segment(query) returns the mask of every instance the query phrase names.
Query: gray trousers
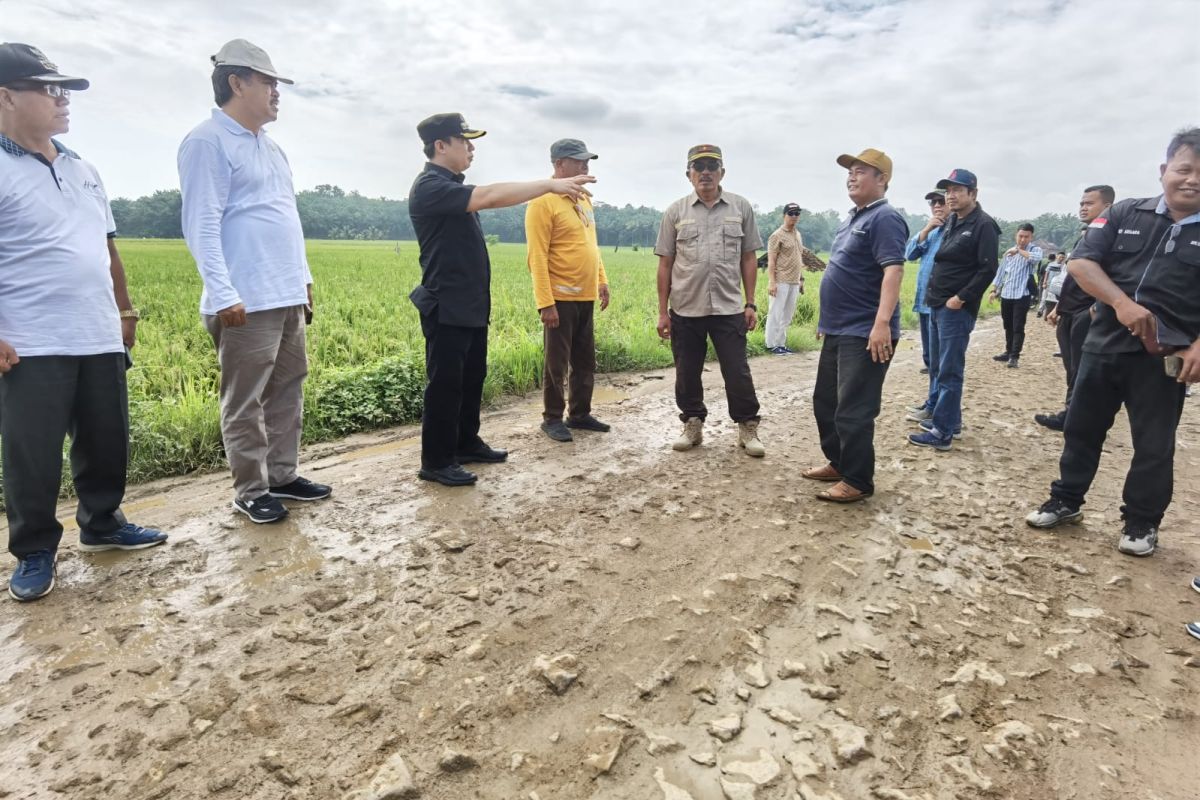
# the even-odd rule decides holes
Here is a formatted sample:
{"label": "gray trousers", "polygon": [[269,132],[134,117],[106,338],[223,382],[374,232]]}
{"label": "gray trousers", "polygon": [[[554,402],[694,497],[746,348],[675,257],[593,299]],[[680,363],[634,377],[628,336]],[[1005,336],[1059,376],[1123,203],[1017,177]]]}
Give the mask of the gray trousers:
{"label": "gray trousers", "polygon": [[125,493],[129,430],[124,352],[84,356],[41,356],[24,358],[0,379],[0,447],[3,463],[3,486],[9,530],[8,551],[21,558],[39,550],[57,550],[63,529],[55,514],[62,475],[62,453],[65,437],[71,436],[70,462],[78,503],[76,519],[81,529],[101,534],[112,533],[127,522],[119,507]]}
{"label": "gray trousers", "polygon": [[238,499],[250,501],[266,493],[270,487],[287,484],[296,478],[303,414],[303,383],[308,371],[305,343],[304,305],[248,313],[245,326],[223,328],[219,316],[203,315],[203,321],[216,346],[220,371],[220,395],[222,436]]}

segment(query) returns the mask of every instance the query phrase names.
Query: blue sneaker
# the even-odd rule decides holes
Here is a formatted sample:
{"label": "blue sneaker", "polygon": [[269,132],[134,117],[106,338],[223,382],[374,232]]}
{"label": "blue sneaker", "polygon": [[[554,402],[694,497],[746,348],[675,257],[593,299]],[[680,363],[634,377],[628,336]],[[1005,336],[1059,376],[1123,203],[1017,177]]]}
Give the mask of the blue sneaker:
{"label": "blue sneaker", "polygon": [[[933,424],[931,419],[927,419],[919,422],[918,425],[923,431],[930,432],[934,430]],[[957,428],[953,434],[953,439],[960,439],[962,436],[962,428],[961,426]]]}
{"label": "blue sneaker", "polygon": [[1200,592],[1200,577],[1194,577],[1191,583],[1191,586],[1195,591]]}
{"label": "blue sneaker", "polygon": [[164,543],[168,538],[167,534],[155,529],[145,528],[131,523],[127,523],[112,533],[100,534],[81,530],[79,549],[86,552],[94,552],[112,550],[135,550],[147,548]]}
{"label": "blue sneaker", "polygon": [[18,558],[18,565],[9,581],[8,592],[13,599],[23,602],[35,600],[48,594],[53,589],[56,577],[56,551],[42,550]]}
{"label": "blue sneaker", "polygon": [[952,444],[952,436],[942,436],[932,431],[923,431],[922,433],[909,435],[908,438],[909,443],[917,446],[934,448],[939,451],[950,451]]}
{"label": "blue sneaker", "polygon": [[1200,622],[1191,622],[1186,625],[1187,632],[1195,638],[1200,639]]}

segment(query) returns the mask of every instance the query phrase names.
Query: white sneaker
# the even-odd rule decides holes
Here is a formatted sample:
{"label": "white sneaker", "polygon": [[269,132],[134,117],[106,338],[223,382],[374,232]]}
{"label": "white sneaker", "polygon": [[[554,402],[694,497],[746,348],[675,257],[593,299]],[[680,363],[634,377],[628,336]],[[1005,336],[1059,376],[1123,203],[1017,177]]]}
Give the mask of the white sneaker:
{"label": "white sneaker", "polygon": [[761,457],[765,456],[765,449],[758,436],[758,421],[750,421],[746,422],[738,423],[738,443],[740,447],[744,448],[747,454],[753,457]]}
{"label": "white sneaker", "polygon": [[691,417],[686,421],[682,432],[672,445],[674,450],[679,451],[686,451],[693,447],[701,444],[703,440],[703,421],[697,417]]}

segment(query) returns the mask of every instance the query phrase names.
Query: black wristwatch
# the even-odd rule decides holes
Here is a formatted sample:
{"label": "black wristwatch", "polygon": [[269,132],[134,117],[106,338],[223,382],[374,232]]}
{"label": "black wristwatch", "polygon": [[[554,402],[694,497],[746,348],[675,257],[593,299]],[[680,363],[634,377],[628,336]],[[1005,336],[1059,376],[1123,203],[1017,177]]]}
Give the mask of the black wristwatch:
{"label": "black wristwatch", "polygon": [[744,307],[745,308],[752,309],[756,311],[756,313],[758,309],[756,304],[752,303],[746,303]]}

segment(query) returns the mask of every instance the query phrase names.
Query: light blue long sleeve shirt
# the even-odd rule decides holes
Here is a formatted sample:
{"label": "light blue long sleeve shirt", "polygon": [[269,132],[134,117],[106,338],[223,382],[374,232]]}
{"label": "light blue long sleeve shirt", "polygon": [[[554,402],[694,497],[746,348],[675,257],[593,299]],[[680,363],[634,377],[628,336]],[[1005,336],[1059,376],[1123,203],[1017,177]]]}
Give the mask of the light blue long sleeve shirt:
{"label": "light blue long sleeve shirt", "polygon": [[1027,249],[1029,257],[1022,256],[1019,252],[1004,258],[997,272],[993,285],[1001,299],[1015,300],[1029,296],[1028,282],[1033,269],[1041,260],[1043,256],[1043,250],[1035,245],[1030,245]]}
{"label": "light blue long sleeve shirt", "polygon": [[249,312],[307,304],[307,285],[312,282],[295,197],[290,166],[282,150],[263,131],[255,135],[219,109],[189,133],[180,146],[177,159],[182,195],[182,225],[184,236],[204,283],[200,311],[210,315],[241,302]]}
{"label": "light blue long sleeve shirt", "polygon": [[919,233],[913,236],[907,243],[905,254],[905,258],[910,261],[920,259],[917,277],[913,308],[914,312],[921,314],[931,314],[931,309],[925,303],[926,288],[932,273],[935,258],[940,245],[943,233],[943,227],[938,227],[931,231],[927,236],[924,242],[919,241]]}

